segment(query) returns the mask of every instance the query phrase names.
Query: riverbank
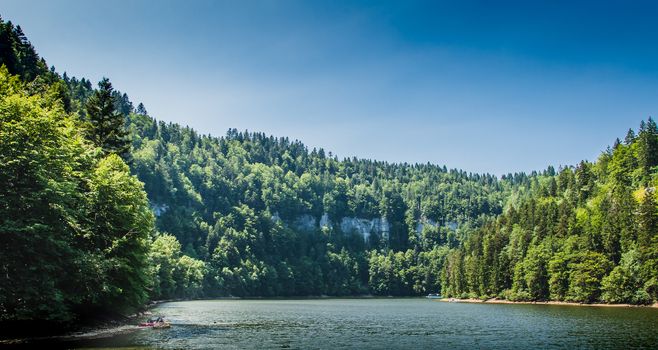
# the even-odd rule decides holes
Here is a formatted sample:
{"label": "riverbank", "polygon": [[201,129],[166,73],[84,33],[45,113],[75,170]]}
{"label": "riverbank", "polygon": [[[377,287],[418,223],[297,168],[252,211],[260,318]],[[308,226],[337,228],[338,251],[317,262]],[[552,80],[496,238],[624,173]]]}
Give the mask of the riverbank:
{"label": "riverbank", "polygon": [[[643,308],[596,308],[485,305],[452,303],[433,303],[424,298],[324,298],[289,301],[278,299],[206,300],[177,302],[173,304],[163,304],[152,310],[154,314],[162,312],[175,323],[171,330],[142,330],[120,336],[55,345],[55,350],[74,349],[189,349],[193,350],[233,348],[240,349],[322,349],[330,347],[344,349],[423,349],[427,348],[468,349],[488,348],[497,349],[517,349],[539,348],[552,350],[574,348],[608,349],[627,348],[655,348],[658,341],[655,331],[658,315],[655,309]],[[49,343],[43,346],[17,347],[17,350],[36,348],[54,348]],[[493,313],[483,309],[496,307]]]}
{"label": "riverbank", "polygon": [[156,306],[166,302],[171,302],[169,300],[151,302],[145,306],[145,310],[128,316],[114,317],[104,320],[92,325],[86,325],[77,327],[64,331],[60,334],[43,334],[21,335],[13,337],[7,336],[0,338],[0,346],[22,346],[31,345],[36,346],[56,344],[64,346],[69,343],[111,337],[140,330],[145,328],[138,326],[139,321],[153,314],[149,311]]}
{"label": "riverbank", "polygon": [[576,306],[603,307],[613,307],[622,308],[626,307],[631,308],[658,308],[658,302],[651,305],[616,304],[594,303],[586,304],[588,303],[582,303],[559,301],[513,301],[495,298],[483,300],[481,299],[474,299],[444,298],[442,299],[437,299],[434,301],[446,302],[469,303],[505,304],[517,304],[540,305]]}
{"label": "riverbank", "polygon": [[[33,346],[38,347],[47,345],[52,346],[55,344],[65,347],[69,343],[111,337],[136,331],[143,329],[136,325],[124,324],[126,325],[105,326],[72,332],[60,335],[15,338],[7,339],[0,339],[0,346]],[[56,346],[53,348],[60,348],[60,346]]]}
{"label": "riverbank", "polygon": [[[29,345],[39,346],[44,345],[58,344],[62,348],[66,348],[66,344],[89,340],[113,337],[119,335],[146,329],[137,325],[144,319],[152,315],[151,310],[159,305],[166,303],[197,300],[199,299],[180,298],[172,299],[149,301],[144,307],[143,311],[127,316],[113,317],[109,317],[105,320],[96,323],[92,325],[81,325],[72,329],[65,330],[58,334],[59,331],[55,331],[51,334],[23,334],[12,336],[0,336],[0,347],[23,347]],[[238,300],[247,298],[231,297],[218,297],[210,300]],[[23,328],[29,328],[29,324],[25,327],[21,326]],[[42,327],[36,327],[37,330]]]}

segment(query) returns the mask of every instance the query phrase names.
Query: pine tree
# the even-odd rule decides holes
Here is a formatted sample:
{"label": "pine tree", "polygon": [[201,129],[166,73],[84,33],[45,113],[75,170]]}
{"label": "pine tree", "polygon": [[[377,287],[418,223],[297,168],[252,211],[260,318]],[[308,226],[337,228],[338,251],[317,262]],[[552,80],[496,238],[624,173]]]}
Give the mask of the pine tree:
{"label": "pine tree", "polygon": [[134,112],[134,107],[127,94],[123,92],[123,94],[118,91],[114,91],[112,94],[115,104],[115,108],[121,113],[125,116],[129,115],[129,114]]}
{"label": "pine tree", "polygon": [[642,249],[650,246],[653,238],[658,232],[658,212],[656,208],[656,204],[654,198],[654,190],[647,188],[644,193],[644,197],[638,209],[638,244]]}
{"label": "pine tree", "polygon": [[633,143],[636,137],[634,131],[631,129],[629,129],[626,136],[624,140],[625,145],[629,145]]}
{"label": "pine tree", "polygon": [[5,65],[11,74],[15,74],[17,69],[18,64],[17,59],[15,52],[15,41],[13,35],[14,28],[11,22],[4,23],[0,18],[0,66]]}
{"label": "pine tree", "polygon": [[647,184],[650,179],[652,168],[658,165],[658,127],[650,116],[646,124],[642,121],[639,135],[638,136],[638,160],[641,172],[642,172],[642,183]]}
{"label": "pine tree", "polygon": [[20,64],[19,70],[20,70],[21,77],[27,81],[31,81],[39,75],[39,57],[34,48],[23,32],[20,26],[17,26],[15,30],[16,39],[18,39],[16,43],[17,49],[17,53]]}
{"label": "pine tree", "polygon": [[575,172],[576,188],[579,202],[583,203],[586,198],[588,197],[591,192],[592,188],[591,179],[591,173],[590,169],[589,164],[582,160],[577,167]]}
{"label": "pine tree", "polygon": [[91,125],[91,129],[88,134],[88,137],[96,146],[101,147],[105,154],[117,154],[127,161],[130,154],[130,143],[125,125],[124,115],[116,110],[115,100],[112,95],[114,90],[108,78],[104,78],[98,83],[99,87],[88,100],[86,106],[87,116]]}
{"label": "pine tree", "polygon": [[136,110],[136,113],[142,115],[148,115],[148,113],[143,103],[140,102]]}

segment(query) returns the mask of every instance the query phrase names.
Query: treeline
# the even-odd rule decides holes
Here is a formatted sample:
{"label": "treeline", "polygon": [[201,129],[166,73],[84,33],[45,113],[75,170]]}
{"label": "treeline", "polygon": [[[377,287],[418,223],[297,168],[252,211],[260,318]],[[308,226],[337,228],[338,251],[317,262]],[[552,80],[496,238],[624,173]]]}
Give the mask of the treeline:
{"label": "treeline", "polygon": [[[387,260],[389,252],[413,250],[414,266],[433,249],[442,245],[455,246],[471,225],[481,217],[492,217],[502,212],[505,199],[513,186],[511,181],[501,181],[491,175],[470,174],[433,165],[392,164],[355,158],[340,160],[321,149],[308,150],[301,142],[231,129],[224,138],[198,134],[192,129],[157,121],[147,115],[135,113],[129,116],[129,126],[133,139],[133,170],[143,182],[156,213],[158,230],[169,233],[177,238],[185,255],[204,261],[206,266],[203,294],[209,296],[228,295],[251,296],[298,295],[346,295],[370,293],[408,295],[438,288],[435,282],[418,282],[423,288],[371,288],[370,269],[380,255]],[[388,233],[373,232],[367,240],[359,234],[342,231],[342,218],[386,219],[389,224]],[[304,217],[314,220],[315,226],[301,228],[295,222]],[[320,228],[319,221],[325,213],[329,220],[329,225]],[[418,279],[427,273],[415,273]],[[425,223],[418,233],[419,223]]]}
{"label": "treeline", "polygon": [[66,321],[92,313],[110,310],[120,312],[141,306],[148,298],[147,289],[148,281],[146,260],[150,237],[154,229],[154,221],[142,183],[132,176],[128,167],[119,156],[100,147],[89,139],[94,130],[86,128],[78,118],[65,110],[56,87],[45,85],[38,87],[21,81],[2,65],[0,72],[0,218],[0,321],[35,320]]}
{"label": "treeline", "polygon": [[581,162],[576,168],[566,167],[554,176],[534,177],[529,185],[518,189],[518,197],[500,217],[489,220],[466,239],[460,248],[451,250],[447,256],[442,274],[443,293],[448,296],[485,298],[496,297],[514,300],[558,300],[578,302],[596,302],[646,304],[658,300],[658,212],[656,204],[656,186],[658,182],[658,128],[650,117],[648,122],[642,122],[637,135],[631,129],[623,142],[617,140],[612,148],[603,153],[595,163]]}
{"label": "treeline", "polygon": [[26,81],[32,81],[39,77],[42,79],[53,78],[56,74],[50,74],[48,67],[44,59],[40,58],[36,51],[23,32],[21,26],[16,26],[10,21],[5,22],[0,17],[0,65],[4,65],[12,74],[16,74]]}
{"label": "treeline", "polygon": [[[596,162],[529,174],[511,174],[501,177],[473,174],[432,165],[391,164],[367,160],[337,158],[321,150],[308,150],[300,142],[230,129],[225,137],[214,138],[174,124],[159,123],[145,114],[133,114],[129,117],[134,149],[134,171],[144,183],[152,205],[158,213],[157,224],[160,231],[172,233],[181,244],[183,254],[205,262],[203,288],[194,287],[194,295],[272,296],[277,295],[342,295],[368,293],[380,295],[417,295],[441,290],[446,296],[499,297],[514,300],[553,300],[646,303],[656,300],[655,226],[656,143],[656,125],[652,119],[642,123],[637,136],[631,130],[623,143],[619,141]],[[387,237],[373,235],[365,242],[361,236],[342,232],[339,223],[343,217],[386,218],[391,226]],[[298,229],[293,222],[306,214],[317,221],[326,213],[332,225],[314,230]]]}

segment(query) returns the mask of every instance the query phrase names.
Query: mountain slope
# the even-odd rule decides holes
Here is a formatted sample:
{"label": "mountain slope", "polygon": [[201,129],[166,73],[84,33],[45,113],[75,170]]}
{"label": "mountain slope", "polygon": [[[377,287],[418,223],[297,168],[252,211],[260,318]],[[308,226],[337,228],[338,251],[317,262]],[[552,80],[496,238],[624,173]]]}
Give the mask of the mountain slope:
{"label": "mountain slope", "polygon": [[[157,216],[158,229],[176,235],[186,254],[209,262],[212,285],[207,292],[237,295],[267,295],[348,294],[368,292],[368,265],[371,250],[382,251],[430,250],[443,245],[456,246],[460,238],[479,217],[494,216],[502,212],[504,201],[513,185],[511,180],[502,182],[492,175],[469,174],[432,165],[391,164],[367,160],[349,159],[342,160],[326,155],[323,149],[308,151],[303,144],[258,133],[242,133],[230,129],[226,137],[217,138],[198,135],[194,130],[156,121],[145,115],[132,114],[129,125],[134,139],[134,171],[143,182]],[[426,290],[399,290],[399,294],[420,293]],[[427,288],[435,290],[439,287],[434,283]]]}

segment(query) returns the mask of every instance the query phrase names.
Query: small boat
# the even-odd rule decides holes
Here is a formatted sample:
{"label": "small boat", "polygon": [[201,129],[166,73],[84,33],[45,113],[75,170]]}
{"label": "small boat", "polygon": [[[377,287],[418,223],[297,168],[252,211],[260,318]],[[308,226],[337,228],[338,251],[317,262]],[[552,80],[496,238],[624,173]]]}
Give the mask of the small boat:
{"label": "small boat", "polygon": [[159,318],[152,318],[145,322],[139,324],[139,327],[152,328],[160,329],[163,328],[170,328],[171,324],[163,319],[162,317],[157,317]]}
{"label": "small boat", "polygon": [[154,328],[158,329],[163,328],[170,328],[171,326],[172,325],[168,322],[145,322],[139,324],[139,327],[148,328]]}
{"label": "small boat", "polygon": [[443,297],[440,294],[436,293],[431,293],[427,295],[426,298],[431,299],[440,299]]}
{"label": "small boat", "polygon": [[172,325],[168,322],[159,322],[161,323],[157,323],[151,327],[155,329],[159,329],[170,328],[171,326]]}

